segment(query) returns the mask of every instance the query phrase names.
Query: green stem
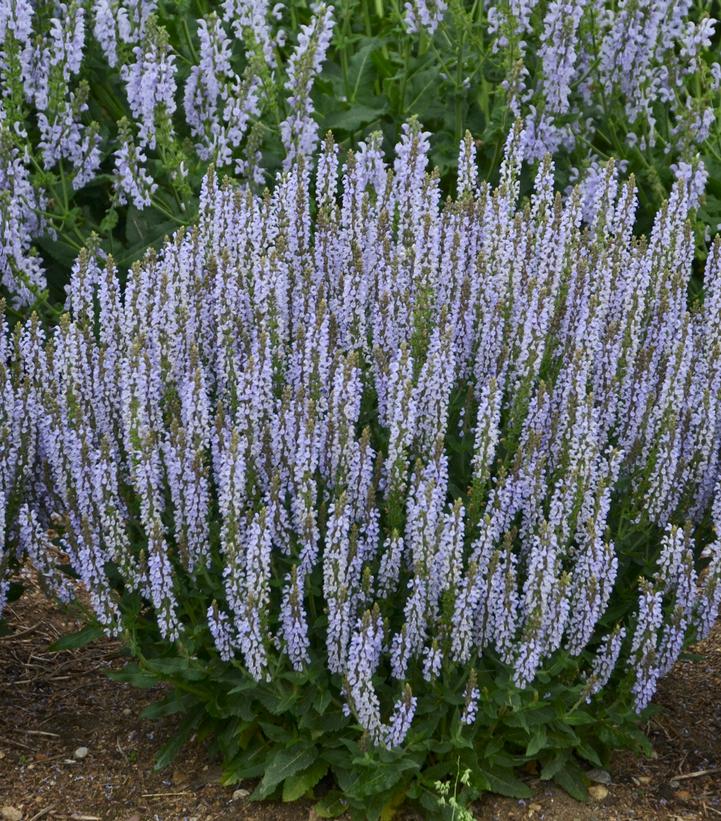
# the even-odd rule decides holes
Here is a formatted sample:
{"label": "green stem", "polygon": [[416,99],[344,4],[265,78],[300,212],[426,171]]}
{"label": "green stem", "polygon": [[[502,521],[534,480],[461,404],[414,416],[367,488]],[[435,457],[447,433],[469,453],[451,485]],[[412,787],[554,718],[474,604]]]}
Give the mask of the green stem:
{"label": "green stem", "polygon": [[370,9],[370,3],[373,0],[364,0],[363,5],[364,18],[366,34],[368,37],[372,37],[373,32],[371,16]]}
{"label": "green stem", "polygon": [[410,38],[405,38],[403,45],[403,56],[404,72],[400,90],[400,100],[399,113],[401,116],[405,116],[405,100],[408,77],[408,66],[410,59]]}
{"label": "green stem", "polygon": [[343,47],[341,51],[341,62],[343,77],[345,99],[349,99],[350,95],[349,65],[348,48],[350,29],[349,23],[350,17],[349,12],[348,3],[344,1],[343,8],[342,29]]}
{"label": "green stem", "polygon": [[62,158],[59,163],[59,167],[63,196],[63,203],[65,212],[67,215],[69,208],[69,202],[68,198],[64,171]]}
{"label": "green stem", "polygon": [[463,120],[462,104],[463,100],[462,94],[463,84],[463,57],[465,41],[465,29],[461,34],[457,59],[456,74],[455,116],[456,143],[459,143],[462,136]]}
{"label": "green stem", "polygon": [[191,37],[186,17],[184,15],[182,18],[184,32],[187,42],[190,53],[194,64],[198,64],[198,56]]}
{"label": "green stem", "polygon": [[161,202],[157,197],[152,197],[151,200],[152,206],[166,216],[172,221],[180,226],[184,226],[187,224],[171,212],[166,205]]}

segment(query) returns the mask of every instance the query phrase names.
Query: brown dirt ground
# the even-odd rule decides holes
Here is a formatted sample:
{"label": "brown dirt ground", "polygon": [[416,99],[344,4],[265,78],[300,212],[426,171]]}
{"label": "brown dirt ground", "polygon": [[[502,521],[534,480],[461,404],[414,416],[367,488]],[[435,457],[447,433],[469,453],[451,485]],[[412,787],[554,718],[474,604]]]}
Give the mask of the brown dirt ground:
{"label": "brown dirt ground", "polygon": [[[153,821],[298,821],[313,818],[312,802],[257,804],[233,796],[234,789],[219,785],[219,767],[208,759],[201,744],[192,744],[182,752],[170,770],[158,773],[153,768],[153,756],[172,731],[173,721],[152,722],[139,719],[140,712],[159,695],[159,690],[142,691],[106,678],[106,671],[123,665],[118,644],[104,640],[74,651],[50,652],[48,647],[58,636],[81,627],[68,612],[48,602],[39,591],[33,589],[8,609],[7,618],[10,633],[0,638],[0,820],[10,807],[21,812],[23,821],[46,819]],[[721,625],[696,649],[704,660],[681,662],[661,684],[656,701],[663,709],[647,728],[656,752],[653,760],[620,754],[611,767],[607,797],[581,805],[554,787],[529,778],[535,792],[533,800],[523,802],[489,795],[474,808],[478,819],[558,819],[562,821],[604,821],[614,819],[721,819]],[[87,758],[75,760],[74,751],[80,746],[89,748]]]}

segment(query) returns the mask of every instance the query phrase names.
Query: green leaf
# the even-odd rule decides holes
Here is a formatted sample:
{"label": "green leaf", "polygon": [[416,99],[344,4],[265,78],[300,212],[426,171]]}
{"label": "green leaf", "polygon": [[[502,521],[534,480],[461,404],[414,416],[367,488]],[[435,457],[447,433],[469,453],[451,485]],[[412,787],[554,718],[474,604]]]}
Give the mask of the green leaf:
{"label": "green leaf", "polygon": [[108,677],[112,680],[126,682],[136,687],[143,689],[148,689],[158,685],[158,677],[142,670],[135,663],[129,663],[121,670],[116,670],[108,672]]}
{"label": "green leaf", "polygon": [[245,751],[230,762],[223,772],[222,783],[227,786],[232,785],[244,780],[257,777],[263,774],[266,768],[267,760],[272,751],[271,745],[264,743],[249,752]]}
{"label": "green leaf", "polygon": [[406,782],[399,787],[389,798],[383,800],[383,805],[380,812],[380,821],[392,821],[397,817],[398,811],[405,801],[408,795],[408,783]]}
{"label": "green leaf", "polygon": [[318,693],[313,703],[315,710],[322,716],[333,698],[329,689],[321,689]]}
{"label": "green leaf", "polygon": [[298,697],[296,693],[292,690],[287,693],[283,693],[279,688],[273,689],[269,687],[261,687],[257,689],[256,696],[266,709],[275,715],[280,715],[286,711]]}
{"label": "green leaf", "polygon": [[516,777],[511,769],[495,768],[493,770],[481,769],[482,774],[487,780],[492,791],[505,796],[516,798],[531,798],[532,792],[528,785]]}
{"label": "green leaf", "polygon": [[279,744],[287,744],[293,737],[287,729],[281,726],[268,722],[260,721],[259,725],[265,736],[269,740]]}
{"label": "green leaf", "polygon": [[548,741],[545,727],[541,726],[536,729],[528,743],[526,750],[526,754],[529,758],[534,757],[543,749],[546,747]]}
{"label": "green leaf", "polygon": [[348,802],[339,791],[334,790],[330,792],[314,805],[315,814],[320,818],[335,818],[343,814],[348,809]]}
{"label": "green leaf", "polygon": [[352,132],[357,130],[364,126],[374,122],[383,116],[388,108],[385,104],[371,107],[363,104],[356,104],[346,111],[337,111],[329,113],[322,122],[325,129],[342,130]]}
{"label": "green leaf", "polygon": [[206,677],[206,673],[202,670],[192,666],[192,662],[184,658],[170,657],[168,658],[158,658],[150,660],[146,662],[148,669],[162,676],[177,677],[190,681],[200,681]]}
{"label": "green leaf", "polygon": [[39,237],[35,239],[36,244],[46,252],[52,261],[63,266],[65,269],[70,269],[77,254],[77,248],[69,245],[62,240],[62,232],[59,239],[54,239],[47,235]]}
{"label": "green leaf", "polygon": [[80,648],[100,638],[104,635],[101,627],[96,624],[91,624],[79,631],[62,637],[50,645],[50,650],[54,652],[64,650]]}
{"label": "green leaf", "polygon": [[236,693],[235,696],[228,695],[224,702],[224,707],[227,714],[238,716],[244,721],[249,722],[253,720],[256,716],[256,712],[252,701],[249,697]]}
{"label": "green leaf", "polygon": [[300,741],[285,749],[281,749],[276,752],[266,769],[263,778],[253,794],[252,798],[256,800],[268,797],[282,781],[307,768],[317,760],[317,748],[305,741]]}
{"label": "green leaf", "polygon": [[190,694],[174,695],[150,705],[141,712],[141,718],[156,719],[188,710],[195,704],[196,698]]}
{"label": "green leaf", "polygon": [[349,79],[352,86],[351,101],[356,102],[359,96],[365,96],[364,92],[370,91],[372,87],[372,80],[371,76],[373,67],[372,55],[381,48],[382,44],[380,40],[375,38],[361,38],[360,42],[356,47],[349,63]]}
{"label": "green leaf", "polygon": [[483,756],[489,758],[504,749],[504,742],[502,738],[496,736],[490,738],[483,751]]}
{"label": "green leaf", "polygon": [[99,228],[101,232],[106,233],[110,232],[117,226],[119,217],[116,208],[110,208],[105,215],[100,223]]}
{"label": "green leaf", "polygon": [[343,715],[340,710],[329,711],[321,716],[312,712],[303,716],[300,722],[300,727],[309,729],[316,732],[329,733],[334,733],[349,723],[349,718]]}
{"label": "green leaf", "polygon": [[312,766],[302,772],[291,776],[286,779],[283,784],[282,798],[284,802],[290,802],[299,799],[315,786],[325,775],[328,770],[328,764],[321,760],[317,760]]}
{"label": "green leaf", "polygon": [[150,248],[158,246],[164,238],[180,228],[179,223],[174,220],[166,218],[162,213],[150,208],[140,212],[133,206],[129,206],[126,223],[126,248],[115,255],[118,267],[124,268],[143,256]]}
{"label": "green leaf", "polygon": [[541,780],[551,780],[561,769],[565,767],[570,755],[569,750],[561,750],[543,760],[541,772],[540,776]]}
{"label": "green leaf", "polygon": [[573,712],[570,712],[563,717],[562,721],[571,726],[579,726],[588,725],[596,723],[596,719],[587,712],[582,710],[577,710]]}
{"label": "green leaf", "polygon": [[12,581],[9,586],[6,596],[7,603],[11,603],[18,600],[22,594],[25,588],[21,582]]}
{"label": "green leaf", "polygon": [[586,781],[582,771],[572,760],[569,760],[566,765],[555,774],[554,779],[555,783],[565,790],[570,796],[580,801],[586,801],[588,797],[586,786]]}
{"label": "green leaf", "polygon": [[352,790],[353,795],[363,798],[368,798],[385,792],[396,786],[403,777],[403,773],[409,770],[420,770],[419,761],[407,755],[402,757],[394,754],[393,759],[385,762],[375,761],[362,769],[358,768],[359,777]]}
{"label": "green leaf", "polygon": [[[357,768],[351,766],[345,767],[335,765],[331,762],[333,769],[333,774],[339,787],[345,795],[349,795],[354,792],[356,785],[361,779],[361,774]],[[327,750],[324,754],[324,758],[328,759]]]}
{"label": "green leaf", "polygon": [[604,765],[596,750],[589,744],[585,742],[583,742],[577,746],[576,753],[597,767],[602,769]]}
{"label": "green leaf", "polygon": [[161,748],[156,757],[154,768],[157,770],[161,770],[168,766],[174,759],[178,753],[202,722],[204,716],[204,712],[201,708],[192,713],[181,723],[180,727],[174,736]]}
{"label": "green leaf", "polygon": [[255,689],[257,685],[252,679],[245,679],[228,691],[228,695],[239,694],[246,692],[246,691]]}

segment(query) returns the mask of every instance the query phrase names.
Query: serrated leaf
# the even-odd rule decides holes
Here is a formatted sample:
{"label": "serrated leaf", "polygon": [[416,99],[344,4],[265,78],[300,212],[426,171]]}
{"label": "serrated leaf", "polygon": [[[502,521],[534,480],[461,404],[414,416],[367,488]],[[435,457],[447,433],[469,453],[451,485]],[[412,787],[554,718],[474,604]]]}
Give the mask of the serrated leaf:
{"label": "serrated leaf", "polygon": [[526,756],[533,757],[537,755],[540,751],[546,747],[548,741],[545,727],[538,727],[529,741],[526,750]]}
{"label": "serrated leaf", "polygon": [[394,787],[401,780],[404,772],[410,769],[419,769],[418,763],[410,758],[404,757],[385,763],[376,762],[373,766],[365,768],[365,772],[360,772],[358,780],[353,790],[353,794],[359,797],[370,797],[384,792]]}
{"label": "serrated leaf", "polygon": [[254,709],[252,700],[246,696],[241,696],[237,693],[235,697],[227,697],[224,702],[226,713],[237,716],[247,722],[252,721],[256,716],[256,712]]}
{"label": "serrated leaf", "polygon": [[531,798],[532,792],[528,785],[516,777],[511,770],[497,768],[493,770],[482,769],[482,774],[487,780],[492,791],[505,796],[516,798]]}
{"label": "serrated leaf", "polygon": [[71,267],[77,255],[77,249],[61,239],[54,239],[47,235],[35,239],[36,244],[49,255],[52,261],[59,264],[68,269]]}
{"label": "serrated leaf", "polygon": [[531,730],[527,720],[527,716],[525,711],[519,711],[517,712],[512,712],[503,717],[503,723],[510,727],[519,727],[528,732]]}
{"label": "serrated leaf", "polygon": [[563,789],[572,797],[580,801],[586,801],[588,798],[585,779],[581,770],[573,761],[569,760],[566,765],[556,773],[553,779],[555,783]]}
{"label": "serrated leaf", "polygon": [[140,212],[131,205],[128,210],[126,222],[126,247],[115,254],[116,262],[120,268],[128,267],[136,260],[142,257],[150,248],[158,246],[166,236],[170,236],[181,227],[175,220],[168,219],[163,215],[153,209],[146,209]]}
{"label": "serrated leaf", "polygon": [[258,777],[265,771],[268,757],[272,750],[270,744],[264,743],[249,752],[245,751],[230,762],[223,772],[222,783],[226,786],[232,785],[244,780]]}
{"label": "serrated leaf", "polygon": [[310,790],[324,777],[328,770],[328,764],[321,760],[317,760],[311,767],[286,779],[283,784],[282,797],[284,802],[289,802],[294,801],[300,798]]}
{"label": "serrated leaf", "polygon": [[576,753],[597,767],[602,769],[604,765],[596,750],[591,746],[585,742],[583,742],[576,747]]}
{"label": "serrated leaf", "polygon": [[293,689],[289,689],[285,692],[264,687],[257,690],[256,695],[257,698],[267,710],[275,715],[280,715],[286,713],[300,698],[299,692]]}
{"label": "serrated leaf", "polygon": [[278,725],[261,721],[259,725],[267,739],[280,744],[286,744],[292,737],[288,730]]}
{"label": "serrated leaf", "polygon": [[541,780],[550,780],[564,767],[569,759],[569,752],[566,750],[562,750],[547,759],[543,762],[540,776]]}
{"label": "serrated leaf", "polygon": [[252,798],[256,800],[267,798],[281,782],[312,765],[317,760],[317,749],[305,741],[298,741],[288,748],[278,750],[269,762],[261,781],[253,794]]}
{"label": "serrated leaf", "polygon": [[71,634],[63,636],[51,644],[49,649],[53,652],[83,647],[92,642],[100,638],[104,635],[101,627],[96,624],[91,624],[81,630]]}

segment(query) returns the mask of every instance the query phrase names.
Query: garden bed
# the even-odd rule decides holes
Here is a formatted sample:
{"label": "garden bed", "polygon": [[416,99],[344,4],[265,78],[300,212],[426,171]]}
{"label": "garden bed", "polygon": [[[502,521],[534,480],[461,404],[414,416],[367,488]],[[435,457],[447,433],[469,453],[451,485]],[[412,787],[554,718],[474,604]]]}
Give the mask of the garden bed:
{"label": "garden bed", "polygon": [[[119,643],[101,640],[78,650],[51,652],[48,648],[59,636],[83,626],[59,607],[48,602],[39,591],[31,590],[7,611],[9,634],[0,639],[0,810],[18,809],[24,821],[44,819],[122,819],[130,821],[185,819],[259,819],[291,821],[312,817],[312,802],[302,801],[290,805],[249,803],[238,788],[219,785],[220,768],[209,759],[201,744],[190,744],[167,771],[153,770],[153,756],[172,731],[172,721],[155,722],[139,719],[141,711],[159,695],[159,689],[141,691],[107,678],[106,672],[123,664]],[[535,794],[529,802],[489,796],[476,806],[477,817],[504,819],[672,819],[721,818],[721,625],[717,625],[707,640],[695,648],[700,660],[680,662],[661,684],[655,701],[662,709],[646,727],[658,756],[652,760],[621,754],[612,762],[607,795],[583,805],[526,773]]]}

